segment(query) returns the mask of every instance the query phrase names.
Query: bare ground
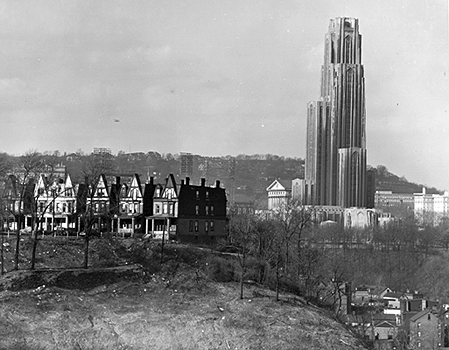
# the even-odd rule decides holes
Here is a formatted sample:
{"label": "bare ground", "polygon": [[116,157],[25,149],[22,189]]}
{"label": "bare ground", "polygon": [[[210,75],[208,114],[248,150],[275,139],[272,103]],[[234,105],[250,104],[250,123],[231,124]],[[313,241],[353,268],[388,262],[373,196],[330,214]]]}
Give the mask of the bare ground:
{"label": "bare ground", "polygon": [[326,312],[304,303],[301,298],[291,295],[281,295],[281,301],[276,302],[272,291],[253,285],[245,287],[245,300],[238,299],[238,283],[218,283],[210,280],[199,268],[170,260],[161,271],[135,280],[129,279],[95,286],[79,284],[77,289],[60,288],[57,283],[17,291],[5,290],[0,293],[0,349],[68,349],[239,349],[366,349],[343,326],[328,316]]}

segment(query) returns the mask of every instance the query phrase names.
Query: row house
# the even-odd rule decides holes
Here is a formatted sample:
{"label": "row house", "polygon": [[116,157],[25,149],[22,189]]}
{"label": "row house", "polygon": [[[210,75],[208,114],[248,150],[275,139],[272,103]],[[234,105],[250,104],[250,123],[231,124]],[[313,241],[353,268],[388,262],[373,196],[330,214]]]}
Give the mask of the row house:
{"label": "row house", "polygon": [[106,232],[111,231],[111,213],[110,209],[111,199],[111,189],[108,185],[107,179],[105,175],[101,174],[96,182],[92,183],[86,179],[85,183],[80,185],[78,195],[78,231],[84,231],[89,228],[95,232]]}
{"label": "row house", "polygon": [[146,224],[146,237],[170,239],[176,237],[179,241],[186,242],[193,242],[207,244],[213,244],[220,238],[224,238],[227,232],[226,221],[226,194],[224,189],[220,187],[220,181],[216,182],[215,187],[206,186],[206,179],[201,179],[200,185],[194,185],[190,183],[190,177],[186,178],[185,183],[183,179],[180,185],[176,184],[174,176],[171,174],[166,180],[164,184],[153,184],[151,180],[145,191],[145,195],[152,198],[151,214],[145,216]]}
{"label": "row house", "polygon": [[150,191],[148,198],[153,203],[148,208],[147,216],[145,217],[146,223],[146,237],[150,237],[158,239],[163,239],[167,240],[176,236],[177,232],[178,202],[178,195],[179,189],[172,173],[166,179],[164,184],[153,184],[153,180],[150,180],[150,185],[145,189]]}
{"label": "row house", "polygon": [[[102,173],[95,182],[87,181],[74,185],[69,175],[50,181],[43,175],[32,185],[30,209],[27,214],[26,226],[31,230],[54,231],[58,229],[80,232],[90,229],[96,233],[113,232],[131,236],[137,233],[156,239],[170,239],[175,237],[181,241],[204,243],[210,244],[227,235],[226,212],[226,194],[219,181],[213,186],[206,186],[206,180],[202,179],[199,185],[192,184],[189,178],[177,185],[174,175],[170,174],[163,183],[154,184],[154,178],[143,186],[137,173],[122,183],[121,177],[109,178]],[[17,198],[15,187],[11,184],[7,198]],[[7,205],[18,205],[16,201],[10,201]]]}
{"label": "row house", "polygon": [[194,242],[206,244],[213,244],[221,238],[226,237],[227,231],[226,211],[227,204],[225,189],[220,187],[220,181],[217,180],[214,187],[210,186],[206,186],[206,180],[202,177],[200,185],[194,185],[190,183],[190,179],[187,177],[185,182],[181,181],[178,200],[177,237],[180,241],[187,242]]}
{"label": "row house", "polygon": [[25,215],[32,212],[32,207],[31,202],[33,194],[34,182],[32,181],[21,181],[16,175],[8,175],[5,180],[4,186],[2,191],[1,202],[2,207],[0,220],[2,223],[2,229],[8,232],[12,230],[21,229],[25,228]]}
{"label": "row house", "polygon": [[126,235],[126,234],[133,235],[137,232],[141,232],[142,228],[142,222],[144,206],[144,194],[142,185],[138,175],[134,174],[129,183],[121,183],[121,178],[117,176],[115,184],[111,188],[111,205],[110,209],[112,214],[111,231]]}
{"label": "row house", "polygon": [[76,204],[77,200],[76,193],[76,188],[74,188],[70,175],[63,177],[56,177],[53,181],[49,181],[45,176],[41,175],[38,180],[34,188],[35,215],[28,215],[26,226],[32,228],[37,228],[42,231],[48,231],[76,229]]}

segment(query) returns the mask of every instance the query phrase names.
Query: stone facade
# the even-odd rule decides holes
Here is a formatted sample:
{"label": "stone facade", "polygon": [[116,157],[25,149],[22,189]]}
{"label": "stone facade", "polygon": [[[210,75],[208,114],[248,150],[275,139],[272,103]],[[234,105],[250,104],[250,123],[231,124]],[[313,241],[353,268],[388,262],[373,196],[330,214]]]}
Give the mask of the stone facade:
{"label": "stone facade", "polygon": [[305,177],[307,192],[307,203],[315,205],[326,205],[348,207],[366,207],[366,154],[365,97],[364,69],[361,63],[361,37],[359,33],[358,20],[351,18],[337,18],[330,21],[329,29],[325,39],[325,48],[324,63],[322,67],[321,88],[321,95],[318,101],[309,102],[308,107],[306,161]]}

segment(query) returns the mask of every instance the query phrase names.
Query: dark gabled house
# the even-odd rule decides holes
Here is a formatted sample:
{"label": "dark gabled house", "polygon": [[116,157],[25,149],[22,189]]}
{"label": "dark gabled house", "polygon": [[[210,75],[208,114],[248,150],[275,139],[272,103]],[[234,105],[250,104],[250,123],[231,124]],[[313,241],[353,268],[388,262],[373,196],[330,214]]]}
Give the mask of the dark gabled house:
{"label": "dark gabled house", "polygon": [[206,244],[215,244],[221,238],[225,238],[227,234],[226,217],[226,196],[225,189],[220,187],[220,181],[216,181],[215,187],[206,186],[206,180],[203,178],[200,185],[192,185],[188,176],[186,180],[181,182],[178,201],[178,216],[177,239],[183,242],[192,242]]}
{"label": "dark gabled house", "polygon": [[26,220],[25,215],[31,213],[34,205],[33,194],[35,183],[34,179],[30,179],[25,183],[21,183],[15,175],[9,175],[6,179],[4,186],[1,200],[1,204],[3,207],[1,211],[3,214],[1,218],[5,226],[3,229],[9,230],[24,229]]}
{"label": "dark gabled house", "polygon": [[115,184],[111,186],[110,194],[111,202],[110,211],[113,218],[113,231],[124,235],[129,234],[131,235],[142,230],[143,216],[143,205],[144,197],[140,180],[138,174],[134,174],[129,184],[123,183],[120,182],[120,177],[116,178]]}
{"label": "dark gabled house", "polygon": [[108,186],[106,176],[102,173],[95,183],[90,183],[90,185],[86,179],[86,183],[82,186],[80,185],[77,199],[82,200],[77,204],[77,208],[79,217],[79,230],[86,230],[85,224],[91,226],[91,229],[98,232],[111,232],[110,189]]}
{"label": "dark gabled house", "polygon": [[[178,188],[173,174],[170,174],[165,180],[163,184],[158,184],[154,185],[151,178],[148,188],[150,192],[144,196],[147,201],[151,201],[152,208],[149,208],[149,203],[145,203],[145,212],[149,214],[145,216],[146,222],[145,224],[147,237],[159,239],[168,239],[175,238],[177,234],[178,197]],[[150,194],[152,195],[150,199]]]}

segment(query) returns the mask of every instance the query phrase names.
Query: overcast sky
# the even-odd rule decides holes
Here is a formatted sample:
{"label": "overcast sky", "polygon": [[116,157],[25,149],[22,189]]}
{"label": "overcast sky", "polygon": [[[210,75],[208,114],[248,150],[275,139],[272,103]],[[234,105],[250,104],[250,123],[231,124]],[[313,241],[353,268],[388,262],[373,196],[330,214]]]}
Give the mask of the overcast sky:
{"label": "overcast sky", "polygon": [[94,147],[110,147],[113,152],[126,151],[190,152],[203,155],[272,154],[305,158],[306,103],[319,97],[320,71],[323,60],[323,42],[331,17],[359,17],[366,85],[368,163],[374,166],[382,163],[392,172],[413,181],[449,190],[449,94],[448,5],[446,0],[411,1],[407,0],[355,1],[295,0],[189,0],[96,1],[3,0],[0,5],[0,151],[19,155],[28,150],[72,152],[80,149],[90,153]]}

